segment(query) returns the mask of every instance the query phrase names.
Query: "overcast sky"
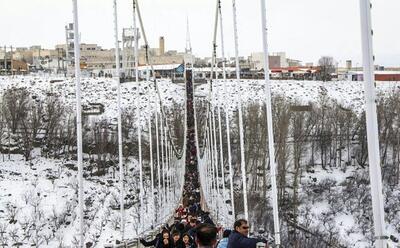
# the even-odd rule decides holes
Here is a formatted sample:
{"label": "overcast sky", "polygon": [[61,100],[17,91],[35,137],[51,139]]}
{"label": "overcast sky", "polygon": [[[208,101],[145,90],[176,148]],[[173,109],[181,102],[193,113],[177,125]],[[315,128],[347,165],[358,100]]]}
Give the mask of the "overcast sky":
{"label": "overcast sky", "polygon": [[[306,62],[316,62],[321,55],[333,56],[342,66],[347,59],[352,59],[355,66],[360,64],[361,54],[359,0],[267,0],[268,36],[270,52],[286,52],[288,57]],[[158,47],[158,36],[166,36],[166,49],[184,51],[186,35],[186,17],[189,18],[193,52],[200,57],[210,56],[215,9],[215,0],[139,0],[148,39],[151,47]],[[46,48],[52,48],[59,43],[65,43],[64,25],[72,20],[72,0],[0,0],[0,47],[5,45],[22,46],[41,45]],[[372,0],[373,5],[374,51],[376,58],[376,63],[388,66],[400,66],[400,0]],[[113,0],[78,0],[81,36],[84,43],[96,43],[105,48],[113,48]],[[246,56],[253,52],[262,51],[260,9],[260,0],[237,0],[239,43],[240,55]],[[226,52],[226,56],[234,56],[233,25],[231,0],[221,0],[223,5],[223,18]],[[132,26],[132,0],[118,0],[119,28]]]}

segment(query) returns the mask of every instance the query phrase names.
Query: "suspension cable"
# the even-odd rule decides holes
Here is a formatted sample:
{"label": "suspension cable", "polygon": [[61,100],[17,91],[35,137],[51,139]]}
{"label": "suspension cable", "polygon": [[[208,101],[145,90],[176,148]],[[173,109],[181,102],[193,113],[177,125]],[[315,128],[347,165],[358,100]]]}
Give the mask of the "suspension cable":
{"label": "suspension cable", "polygon": [[[222,179],[223,191],[225,194],[225,179],[224,164],[223,145],[222,141],[223,137],[222,138],[221,117],[221,103],[220,98],[221,100],[220,91],[220,87],[218,87],[217,90],[217,94],[218,100],[217,104],[218,114],[218,122],[220,149],[220,160],[222,175]],[[220,27],[221,47],[221,52],[222,60],[223,74],[224,84],[226,84],[226,69],[225,60],[224,37],[223,26],[222,11],[221,0],[219,0],[219,15]],[[224,197],[224,194],[221,196]]]}
{"label": "suspension cable", "polygon": [[[241,170],[242,176],[243,192],[244,214],[246,220],[249,220],[248,210],[247,191],[247,183],[245,157],[244,145],[243,122],[243,118],[241,100],[242,102],[241,95],[239,92],[238,103],[239,126],[239,135],[241,155]],[[236,5],[236,1],[232,0],[233,17],[234,29],[235,50],[236,72],[236,86],[240,88],[240,73],[238,49],[238,33],[237,26]]]}
{"label": "suspension cable", "polygon": [[[151,201],[153,206],[155,205],[154,196],[155,191],[154,190],[154,171],[153,158],[153,154],[152,135],[152,128],[151,119],[152,115],[150,115],[150,117],[148,119],[148,123],[149,141],[149,149],[150,159],[149,164],[150,162],[151,178]],[[151,221],[153,224],[154,222],[154,214],[152,214]]]}
{"label": "suspension cable", "polygon": [[224,39],[223,24],[222,13],[222,9],[221,0],[219,0],[219,13],[220,29],[221,47],[222,64],[223,70],[223,79],[226,80],[226,67],[224,43]]}
{"label": "suspension cable", "polygon": [[133,26],[135,34],[135,68],[136,78],[135,78],[137,86],[136,95],[136,120],[138,144],[138,151],[139,181],[139,188],[140,210],[140,222],[144,215],[144,197],[143,176],[142,159],[141,136],[141,113],[140,109],[141,101],[140,92],[141,84],[139,80],[138,73],[139,75],[138,68],[138,37],[139,33],[136,27],[136,10],[135,12],[136,6],[135,1],[133,1]]}
{"label": "suspension cable", "polygon": [[75,72],[76,94],[76,111],[77,116],[76,120],[77,128],[77,155],[78,159],[77,163],[78,171],[78,198],[79,210],[78,214],[79,218],[79,236],[80,246],[83,247],[84,245],[84,230],[83,207],[83,190],[84,192],[83,183],[83,174],[82,151],[83,151],[82,144],[82,117],[81,94],[81,84],[80,79],[81,75],[80,66],[80,43],[79,39],[80,35],[79,31],[78,10],[77,0],[73,0],[74,29],[74,45],[75,67]]}
{"label": "suspension cable", "polygon": [[122,109],[121,102],[121,93],[120,70],[120,54],[119,50],[118,29],[117,6],[116,0],[113,1],[114,13],[114,30],[115,46],[116,68],[116,73],[117,87],[118,91],[117,91],[118,119],[118,145],[119,165],[119,169],[120,199],[121,223],[121,235],[122,241],[124,238],[125,221],[124,210],[124,182],[123,161],[122,138],[122,126],[121,107]]}
{"label": "suspension cable", "polygon": [[268,141],[269,147],[270,172],[271,184],[272,190],[271,195],[273,210],[274,225],[275,239],[275,243],[279,248],[280,244],[280,231],[278,201],[277,193],[276,176],[275,150],[274,144],[272,112],[271,95],[271,91],[269,73],[269,62],[268,53],[267,34],[266,17],[266,13],[265,0],[261,0],[262,36],[263,36],[264,62],[265,86],[266,103],[267,115]]}
{"label": "suspension cable", "polygon": [[156,142],[157,166],[157,181],[158,185],[157,200],[158,206],[160,209],[161,199],[162,201],[161,194],[161,172],[160,167],[162,162],[160,160],[159,134],[158,112],[158,105],[155,112],[155,123],[156,123],[155,127],[156,131]]}
{"label": "suspension cable", "polygon": [[[147,38],[145,31],[143,22],[138,2],[138,0],[134,0],[135,3],[136,1],[136,9],[138,16],[145,44],[146,52],[146,63],[150,65],[153,76],[153,81],[158,97],[159,100],[161,113],[163,118],[167,119],[162,101],[162,100],[157,80],[156,79],[154,67],[152,62],[149,58],[149,54],[148,52],[149,46]],[[167,128],[167,133],[169,137],[169,142],[171,142],[175,155],[179,158],[181,158],[183,154],[182,155],[183,148],[180,153],[178,151],[173,141],[170,129],[167,120],[165,124]]]}

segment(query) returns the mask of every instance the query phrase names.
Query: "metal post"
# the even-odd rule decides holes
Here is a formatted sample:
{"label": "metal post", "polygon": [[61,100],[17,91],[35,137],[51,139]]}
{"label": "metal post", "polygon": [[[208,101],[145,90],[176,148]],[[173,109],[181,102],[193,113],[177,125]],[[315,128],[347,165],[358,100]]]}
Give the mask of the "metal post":
{"label": "metal post", "polygon": [[214,157],[214,163],[216,175],[216,185],[218,195],[220,193],[220,189],[219,184],[220,186],[218,163],[218,154],[217,141],[215,123],[214,104],[212,104],[212,108],[211,109],[212,113],[211,115],[211,119],[212,125],[211,123],[213,141]]}
{"label": "metal post", "polygon": [[[245,156],[244,151],[243,118],[241,102],[241,95],[239,91],[238,104],[239,126],[240,143],[241,157],[241,168],[242,178],[243,190],[244,208],[244,212],[245,218],[247,221],[249,216],[248,213],[247,189],[247,178],[246,173]],[[233,11],[234,27],[235,52],[236,66],[236,81],[238,87],[240,83],[240,73],[238,49],[238,35],[237,26],[236,5],[236,1],[232,0]]]}
{"label": "metal post", "polygon": [[210,184],[211,188],[210,189],[210,194],[213,201],[214,196],[213,191],[214,193],[215,186],[214,175],[213,156],[212,149],[213,151],[212,145],[210,131],[209,125],[207,123],[206,130],[208,145],[208,152],[209,158],[206,162],[210,165],[209,169],[211,174],[210,175],[211,179]]}
{"label": "metal post", "polygon": [[4,72],[6,76],[7,74],[7,59],[6,58],[7,48],[8,47],[4,46]]}
{"label": "metal post", "polygon": [[133,1],[133,26],[135,34],[135,74],[137,87],[136,104],[136,115],[137,120],[136,124],[137,128],[138,144],[138,154],[139,158],[138,159],[139,171],[140,183],[139,181],[140,187],[140,191],[139,195],[140,201],[140,215],[143,219],[144,213],[144,200],[143,173],[142,162],[141,139],[141,116],[140,103],[141,105],[140,96],[140,89],[141,85],[138,76],[138,34],[139,34],[136,27],[136,13],[135,9],[136,7],[136,3],[137,2]]}
{"label": "metal post", "polygon": [[160,168],[161,164],[160,160],[159,143],[159,136],[158,113],[158,107],[156,107],[155,117],[156,129],[156,144],[157,150],[156,148],[157,158],[157,168],[158,188],[157,197],[158,207],[160,207],[161,201],[161,172]]}
{"label": "metal post", "polygon": [[[165,183],[165,187],[166,191],[165,194],[166,198],[166,202],[169,202],[170,198],[169,197],[169,189],[168,191],[169,184],[168,175],[169,169],[168,152],[168,148],[167,131],[166,126],[163,126],[164,130],[164,146],[165,152],[164,150],[165,156],[165,167],[166,165],[165,172],[165,178],[164,176]],[[166,120],[165,121],[166,123]]]}
{"label": "metal post", "polygon": [[[226,61],[224,47],[224,35],[223,28],[222,11],[221,0],[219,0],[219,16],[220,26],[221,44],[221,53],[222,59],[223,75],[223,79],[226,80]],[[224,83],[226,83],[225,81]]]}
{"label": "metal post", "polygon": [[273,209],[274,226],[275,238],[275,244],[278,248],[280,245],[280,226],[279,222],[278,201],[277,193],[276,176],[276,170],[275,155],[273,129],[272,113],[271,92],[269,73],[269,62],[268,51],[267,34],[266,15],[266,11],[265,0],[261,0],[262,34],[263,40],[264,58],[265,89],[266,101],[267,116],[268,142],[270,165],[270,177],[272,189],[271,193],[271,197]]}
{"label": "metal post", "polygon": [[10,46],[10,60],[11,72],[11,76],[15,75],[14,74],[13,69],[13,48],[14,47]]}
{"label": "metal post", "polygon": [[[222,187],[223,192],[222,196],[224,200],[225,190],[225,179],[224,166],[223,149],[222,140],[221,119],[221,109],[220,94],[219,86],[217,90],[218,101],[217,105],[218,113],[218,122],[219,132],[220,152],[220,160],[222,175],[222,183],[223,189]],[[224,41],[224,35],[223,28],[222,11],[221,0],[219,0],[219,19],[220,25],[221,45],[222,66],[223,68],[223,79],[226,80],[226,67],[225,62]],[[223,83],[226,84],[225,80]]]}
{"label": "metal post", "polygon": [[141,116],[140,103],[141,105],[140,96],[140,85],[141,87],[140,81],[137,86],[136,105],[137,120],[136,123],[137,128],[138,144],[138,157],[139,155],[138,162],[139,167],[140,187],[140,211],[142,218],[144,215],[144,196],[143,175],[142,155],[141,142]]}
{"label": "metal post", "polygon": [[161,159],[160,157],[161,163],[161,169],[162,189],[162,193],[161,198],[162,196],[162,202],[165,203],[165,194],[164,196],[165,191],[165,187],[164,172],[165,165],[164,162],[164,131],[163,124],[163,120],[161,117],[160,122],[160,130],[161,150]]}
{"label": "metal post", "polygon": [[372,36],[373,34],[371,22],[371,5],[370,0],[360,0],[361,23],[362,39],[363,66],[364,70],[364,78],[366,118],[367,131],[368,149],[368,158],[369,160],[372,202],[375,234],[375,248],[382,248],[386,247],[386,239],[387,239],[385,227],[382,190],[382,184],[379,145],[378,128],[377,119],[376,102],[376,97],[374,81],[374,66],[373,45]]}
{"label": "metal post", "polygon": [[218,105],[218,124],[219,134],[220,152],[220,161],[222,176],[222,183],[223,189],[222,187],[223,192],[223,196],[221,197],[224,197],[225,191],[225,178],[224,165],[223,148],[223,143],[222,128],[221,117],[221,113],[220,102]]}
{"label": "metal post", "polygon": [[80,44],[79,40],[78,11],[77,0],[73,0],[74,29],[75,34],[74,38],[75,60],[75,72],[76,94],[76,103],[77,125],[77,153],[78,159],[77,163],[78,169],[78,184],[79,188],[78,193],[79,215],[79,229],[80,243],[80,247],[84,247],[84,230],[83,207],[83,175],[82,152],[82,120],[81,113],[82,115],[81,104],[81,98],[80,67]]}
{"label": "metal post", "polygon": [[[232,214],[234,220],[235,218],[235,214],[234,197],[233,178],[233,172],[231,154],[230,132],[230,128],[229,109],[226,107],[224,107],[225,113],[226,128],[227,142],[228,160],[229,172],[230,190],[231,202]],[[227,91],[226,82],[224,84],[224,91],[226,95],[229,95],[230,92]]]}
{"label": "metal post", "polygon": [[65,60],[67,64],[66,67],[65,77],[68,73],[69,75],[69,63],[68,63],[70,59],[69,56],[68,52],[69,50],[68,34],[68,25],[65,26],[66,42],[66,49],[65,47],[66,55]]}
{"label": "metal post", "polygon": [[[149,117],[148,121],[149,137],[149,147],[150,161],[151,179],[151,197],[152,205],[154,208],[155,203],[154,198],[154,172],[153,159],[153,155],[152,136],[152,127],[151,120]],[[154,221],[154,213],[152,216],[152,224]],[[153,211],[155,212],[155,208]],[[151,115],[150,117],[152,117]]]}
{"label": "metal post", "polygon": [[116,68],[116,72],[115,76],[118,84],[117,90],[118,106],[118,146],[119,162],[119,166],[120,200],[121,222],[121,233],[122,241],[124,238],[125,221],[124,210],[124,182],[123,184],[124,177],[123,166],[122,133],[122,129],[121,110],[122,106],[121,105],[121,95],[120,72],[120,55],[119,50],[118,29],[117,6],[116,0],[113,1],[114,13],[114,30],[115,46]]}

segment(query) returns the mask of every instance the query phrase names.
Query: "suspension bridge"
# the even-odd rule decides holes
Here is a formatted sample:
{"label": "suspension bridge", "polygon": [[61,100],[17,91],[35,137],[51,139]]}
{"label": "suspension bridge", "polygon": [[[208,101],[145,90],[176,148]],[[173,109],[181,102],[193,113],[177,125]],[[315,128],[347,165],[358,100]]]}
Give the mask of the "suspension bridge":
{"label": "suspension bridge", "polygon": [[[158,103],[151,118],[155,118],[156,144],[152,144],[150,139],[150,160],[151,182],[150,197],[153,206],[161,207],[168,202],[170,207],[162,219],[158,219],[159,223],[166,222],[174,215],[175,208],[181,203],[200,203],[201,207],[209,211],[214,221],[218,222],[223,208],[232,214],[226,216],[228,224],[232,224],[238,214],[235,208],[233,170],[231,149],[230,128],[231,118],[228,111],[222,106],[219,92],[215,92],[213,69],[217,66],[217,48],[221,47],[222,65],[225,71],[224,42],[221,5],[221,0],[216,0],[215,20],[211,50],[212,57],[211,74],[208,83],[208,93],[205,101],[207,105],[205,113],[196,111],[200,100],[195,98],[194,89],[193,62],[185,61],[186,102],[184,112],[184,141],[182,147],[178,147],[172,134],[153,67],[149,59],[149,46],[138,0],[133,0],[133,29],[137,38],[139,33],[138,21],[146,50],[147,67],[151,69],[151,73],[146,73],[147,77],[146,81],[152,83],[152,88],[158,96]],[[373,51],[370,7],[372,7],[369,0],[360,0],[360,10],[362,38],[368,141],[374,232],[374,243],[377,248],[386,247],[386,239],[382,192],[382,183],[379,158],[379,150],[375,93],[373,77]],[[276,170],[269,73],[265,73],[265,96],[266,102],[270,180],[271,184],[270,195],[274,227],[272,235],[274,239],[272,246],[277,247],[286,245],[281,243],[280,232],[280,224],[284,221],[296,229],[312,234],[305,228],[292,221],[279,212],[276,179]],[[120,71],[120,54],[118,33],[117,0],[113,0],[114,6],[114,23],[116,72],[114,77],[118,84],[118,135],[120,210],[120,246],[138,247],[129,240],[133,240],[125,229],[125,207],[123,142],[122,133]],[[81,92],[80,86],[81,74],[79,66],[75,66],[77,129],[79,194],[79,215],[80,227],[79,236],[80,248],[85,246],[83,206],[84,202],[83,193],[82,141]],[[249,220],[248,196],[243,127],[242,101],[240,95],[237,98],[238,128],[239,136],[241,184],[243,199],[243,217]],[[143,174],[140,119],[137,117],[138,157],[140,175],[139,212],[141,217],[145,217]],[[268,56],[268,49],[265,0],[260,0],[261,12],[260,29],[264,53],[264,72],[269,71]],[[232,0],[236,67],[236,75],[235,88],[240,86],[239,50],[236,11],[236,1]],[[75,65],[80,65],[78,6],[77,0],[73,0]],[[138,39],[135,39],[134,53],[136,73],[135,80],[140,85],[138,70]],[[221,129],[222,115],[224,113],[226,130]],[[219,31],[222,39],[218,47],[217,36]],[[139,105],[139,91],[136,95],[136,107]],[[189,41],[186,51],[192,51]],[[138,107],[136,115],[140,117],[140,108]],[[224,142],[222,132],[226,132],[226,139]],[[151,157],[155,148],[157,157]],[[153,128],[149,120],[149,131]],[[222,73],[225,80],[227,73]],[[225,160],[229,169],[226,171]],[[333,245],[320,238],[329,245]]]}

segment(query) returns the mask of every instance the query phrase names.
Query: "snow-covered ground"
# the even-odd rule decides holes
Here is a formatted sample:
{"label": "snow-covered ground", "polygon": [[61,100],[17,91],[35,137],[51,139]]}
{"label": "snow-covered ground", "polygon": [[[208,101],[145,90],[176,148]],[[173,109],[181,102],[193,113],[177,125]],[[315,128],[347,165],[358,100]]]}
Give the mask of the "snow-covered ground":
{"label": "snow-covered ground", "polygon": [[[311,103],[317,103],[321,96],[326,96],[337,101],[346,108],[352,109],[357,112],[362,111],[364,104],[364,86],[362,82],[342,81],[325,82],[317,81],[272,80],[271,81],[271,88],[272,96],[276,95],[280,95],[304,105]],[[214,84],[213,93],[214,99],[217,103],[219,98],[221,100],[220,104],[233,110],[238,102],[238,95],[243,103],[259,102],[265,100],[265,92],[264,90],[265,80],[241,80],[239,85],[233,80],[216,80]],[[384,95],[391,91],[400,89],[400,82],[380,82],[376,82],[377,95]],[[197,86],[196,96],[207,96],[208,92],[208,85]]]}
{"label": "snow-covered ground", "polygon": [[[58,96],[67,106],[75,107],[76,98],[75,92],[76,88],[74,79],[69,78],[49,77],[45,78],[41,77],[25,77],[17,76],[13,78],[5,77],[0,77],[0,95],[6,90],[13,87],[22,88],[26,88],[32,95],[40,99],[44,99],[50,95]],[[108,78],[83,78],[81,82],[82,105],[87,106],[91,103],[99,103],[106,106],[105,111],[102,117],[116,120],[117,114],[117,84],[115,80]],[[168,107],[175,103],[180,104],[184,103],[185,96],[184,87],[171,83],[167,80],[162,80],[158,82],[163,106]],[[143,116],[147,116],[154,112],[159,102],[155,92],[153,83],[141,82],[140,94],[141,98],[140,103]],[[121,84],[121,103],[123,109],[135,108],[136,103],[137,85],[134,81]]]}
{"label": "snow-covered ground", "polygon": [[[56,247],[62,243],[61,247],[72,247],[77,234],[78,220],[76,216],[77,198],[76,170],[72,169],[76,162],[44,158],[40,156],[39,149],[34,149],[32,162],[25,162],[21,155],[11,155],[9,160],[7,153],[0,155],[0,244],[14,244],[22,241],[24,247],[31,246],[33,237],[28,238],[25,234],[35,235],[40,238],[41,247]],[[118,190],[117,178],[111,172],[103,177],[91,177],[85,181],[86,217],[87,225],[86,242],[97,242],[97,248],[120,237],[118,227],[119,212],[110,208],[117,198]],[[272,94],[285,96],[302,104],[317,103],[322,94],[335,99],[345,107],[361,112],[363,105],[363,84],[358,82],[272,81]],[[73,112],[75,101],[75,87],[73,79],[28,76],[26,77],[0,77],[0,94],[10,87],[24,87],[34,95],[42,99],[51,94],[57,95]],[[222,99],[221,104],[233,110],[238,99],[244,103],[259,102],[265,99],[263,88],[264,80],[242,80],[239,88],[232,80],[216,80],[214,91],[215,100]],[[114,80],[102,78],[95,79],[83,78],[82,83],[83,104],[100,103],[106,107],[102,117],[115,121],[117,116],[117,86]],[[183,105],[185,98],[184,85],[176,85],[167,80],[160,80],[159,85],[162,102],[167,108],[175,104]],[[142,83],[141,106],[143,119],[151,115],[159,102],[150,83]],[[134,237],[150,227],[150,221],[145,222],[149,225],[140,227],[137,225],[139,216],[135,203],[127,212],[127,237]],[[122,83],[122,104],[124,109],[134,109],[136,96],[136,84],[132,82]],[[127,165],[128,181],[137,189],[138,168],[135,158],[130,158]],[[144,220],[149,220],[154,212],[161,212],[160,223],[167,218],[175,203],[171,202],[160,209],[153,209],[149,203],[148,215],[141,216]],[[356,223],[351,214],[337,216],[336,222],[343,226],[341,233],[345,238],[347,229]],[[378,93],[382,94],[400,88],[400,82],[377,82]],[[331,172],[321,171],[315,174],[319,179],[330,178],[338,181],[349,175],[336,171]],[[364,237],[354,232],[347,239],[357,243],[357,247],[368,247],[368,243],[359,241]],[[196,89],[195,96],[206,96],[208,92],[208,85],[198,85]],[[312,214],[317,215],[330,207],[321,202],[321,206],[315,207]],[[226,213],[228,208],[221,209],[222,222],[228,223],[232,221]],[[137,197],[137,192],[131,192],[132,197]],[[13,216],[19,223],[12,224]],[[223,198],[218,202],[223,205]]]}

